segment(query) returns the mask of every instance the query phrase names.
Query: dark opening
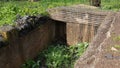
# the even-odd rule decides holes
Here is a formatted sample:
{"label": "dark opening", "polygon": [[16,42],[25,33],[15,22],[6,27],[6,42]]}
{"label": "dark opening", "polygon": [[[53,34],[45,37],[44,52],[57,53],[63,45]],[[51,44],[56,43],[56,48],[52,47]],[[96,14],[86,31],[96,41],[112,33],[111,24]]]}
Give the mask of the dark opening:
{"label": "dark opening", "polygon": [[58,44],[62,44],[66,45],[66,23],[59,21],[58,21],[55,23],[56,27],[55,25],[56,30],[55,28],[55,35],[56,33],[54,43]]}

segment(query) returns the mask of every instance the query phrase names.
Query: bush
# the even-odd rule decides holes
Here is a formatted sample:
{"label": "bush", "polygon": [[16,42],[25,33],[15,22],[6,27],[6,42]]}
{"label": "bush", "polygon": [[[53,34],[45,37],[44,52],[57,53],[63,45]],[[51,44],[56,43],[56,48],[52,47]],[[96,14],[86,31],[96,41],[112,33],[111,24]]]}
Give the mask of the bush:
{"label": "bush", "polygon": [[[65,45],[58,45],[60,44],[56,45],[52,45],[45,50],[43,51],[39,54],[36,62],[34,61],[32,61],[32,63],[29,61],[27,61],[24,65],[23,63],[23,68],[38,68],[44,66],[47,68],[73,68],[74,64],[74,63],[86,49],[88,46],[88,44],[86,43],[81,43],[74,46],[71,46],[69,47]],[[36,66],[39,65],[38,67]]]}

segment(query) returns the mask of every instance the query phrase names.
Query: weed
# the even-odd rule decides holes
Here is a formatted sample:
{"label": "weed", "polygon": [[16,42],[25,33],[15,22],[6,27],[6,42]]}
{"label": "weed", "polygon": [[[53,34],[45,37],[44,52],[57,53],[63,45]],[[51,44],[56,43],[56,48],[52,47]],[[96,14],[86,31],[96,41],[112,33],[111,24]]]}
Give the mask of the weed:
{"label": "weed", "polygon": [[120,41],[120,36],[116,36],[112,39],[115,41]]}
{"label": "weed", "polygon": [[21,66],[23,67],[21,68],[39,68],[40,64],[39,66],[40,61],[35,62],[34,60],[27,60],[27,62]]}
{"label": "weed", "polygon": [[120,45],[115,45],[114,47],[120,50]]}
{"label": "weed", "polygon": [[28,61],[24,64],[23,63],[24,67],[25,68],[27,62],[28,66],[28,67],[26,67],[27,68],[29,67],[29,68],[31,68],[34,64],[36,67],[36,64],[39,60],[40,64],[39,63],[40,67],[43,66],[45,66],[47,68],[73,68],[74,64],[74,63],[86,49],[88,45],[87,43],[82,43],[72,46],[69,47],[65,45],[58,45],[60,44],[56,45],[52,45],[50,46],[45,50],[41,52],[40,53],[38,56],[36,63],[35,61],[32,61],[32,65],[30,61]]}

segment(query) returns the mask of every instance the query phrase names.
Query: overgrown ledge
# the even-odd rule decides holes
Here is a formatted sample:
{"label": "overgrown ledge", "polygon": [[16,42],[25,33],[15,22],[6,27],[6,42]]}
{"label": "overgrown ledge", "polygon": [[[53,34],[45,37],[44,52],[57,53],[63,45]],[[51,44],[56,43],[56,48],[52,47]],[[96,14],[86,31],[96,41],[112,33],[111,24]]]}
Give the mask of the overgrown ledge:
{"label": "overgrown ledge", "polygon": [[55,36],[55,22],[57,22],[53,20],[48,17],[45,17],[40,15],[38,16],[27,16],[21,17],[17,19],[14,26],[8,25],[4,25],[0,27],[0,68],[20,68],[21,65],[24,61],[25,63],[25,60],[33,58],[36,56],[37,56],[38,52],[42,50],[44,48],[49,44],[51,43]]}

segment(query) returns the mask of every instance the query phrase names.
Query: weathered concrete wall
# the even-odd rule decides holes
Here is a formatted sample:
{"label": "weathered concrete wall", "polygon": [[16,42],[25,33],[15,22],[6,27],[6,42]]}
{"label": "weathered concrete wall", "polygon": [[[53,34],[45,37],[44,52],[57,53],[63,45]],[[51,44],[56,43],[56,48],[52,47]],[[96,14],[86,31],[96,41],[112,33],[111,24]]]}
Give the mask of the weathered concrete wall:
{"label": "weathered concrete wall", "polygon": [[116,13],[112,13],[108,14],[108,15],[105,20],[101,25],[98,30],[98,32],[96,36],[95,37],[95,38],[91,43],[85,52],[76,63],[74,68],[120,68],[120,44],[119,46],[120,42],[120,29],[119,31],[120,25],[120,12]]}
{"label": "weathered concrete wall", "polygon": [[77,44],[81,42],[91,42],[96,34],[99,26],[100,26],[101,22],[102,24],[105,18],[109,12],[107,11],[103,11],[96,8],[97,7],[82,5],[73,5],[75,6],[60,7],[49,9],[48,12],[50,15],[52,19],[64,22],[65,24],[66,22],[66,37],[67,41],[66,39],[68,45],[73,45]]}
{"label": "weathered concrete wall", "polygon": [[[108,23],[112,22],[113,18],[112,16],[110,19],[110,20],[105,23],[103,22],[105,17],[109,18],[108,15],[107,17],[108,12],[96,11],[97,10],[92,11],[92,8],[90,11],[86,11],[85,9],[81,11],[80,7],[78,11],[73,11],[75,10],[72,6],[71,8],[73,9],[67,8],[63,8],[62,10],[58,9],[61,11],[60,13],[58,12],[56,13],[52,12],[55,14],[57,14],[57,15],[54,15],[55,19],[56,20],[60,20],[58,21],[53,21],[53,20],[42,17],[28,16],[22,18],[23,20],[19,19],[17,20],[17,24],[15,27],[11,26],[7,26],[3,28],[0,29],[0,44],[4,44],[1,42],[1,37],[5,38],[2,40],[4,40],[3,42],[8,42],[8,44],[6,46],[2,45],[0,45],[0,67],[3,68],[19,68],[22,63],[26,60],[32,58],[34,58],[37,54],[40,51],[44,48],[53,40],[55,41],[53,42],[60,41],[59,43],[61,43],[61,40],[64,40],[69,45],[74,45],[80,42],[91,42],[96,42],[95,47],[91,43],[91,47],[88,48],[94,48],[89,50],[85,53],[85,56],[83,55],[83,57],[82,62],[83,60],[84,59],[89,58],[89,57],[90,54],[90,60],[88,59],[88,63],[94,60],[96,58],[91,58],[91,54],[92,56],[94,52],[95,54],[95,50],[103,40],[105,37],[106,36],[101,34],[107,33],[106,32],[110,26],[106,26]],[[99,33],[100,37],[96,38],[98,35],[95,37],[95,40],[92,41],[92,40],[97,33]],[[99,26],[102,22],[102,25],[100,31],[97,32]],[[68,14],[66,15],[64,14],[60,15],[61,12]],[[79,65],[79,62],[75,64],[77,65],[76,66]],[[62,18],[62,20],[58,18]],[[80,62],[82,63],[80,58]],[[56,17],[58,15],[59,16],[59,17]],[[25,20],[24,19],[27,19],[27,21]],[[59,22],[60,21],[62,21],[64,22]],[[60,23],[54,23],[57,22],[58,22]],[[81,67],[79,68],[82,68],[84,67]],[[98,41],[101,40],[102,40],[102,41]],[[77,7],[76,9],[78,9]],[[102,38],[103,36],[104,38]],[[87,57],[86,55],[88,55]],[[84,62],[83,65],[84,66]],[[89,68],[89,64],[88,67]],[[56,12],[56,9],[55,10]],[[104,26],[105,25],[105,28]]]}
{"label": "weathered concrete wall", "polygon": [[8,45],[7,47],[0,48],[0,68],[9,68],[9,61],[7,60],[11,60],[8,58],[10,57],[8,49]]}
{"label": "weathered concrete wall", "polygon": [[71,23],[67,23],[66,27],[67,27],[66,31],[67,37],[66,35],[67,40],[67,44],[70,45],[74,45],[78,43],[85,42],[91,42],[96,34],[99,26],[98,24],[97,26],[93,24],[79,24]]}
{"label": "weathered concrete wall", "polygon": [[37,56],[37,53],[45,47],[47,46],[45,45],[47,45],[53,40],[55,35],[54,32],[55,28],[55,24],[51,21],[51,22],[46,23],[43,25],[42,25],[29,33],[29,34],[23,37],[20,37],[19,40],[20,40],[19,45],[21,46],[22,44],[22,48],[23,54],[25,57],[24,56],[25,59],[32,58],[35,56]]}
{"label": "weathered concrete wall", "polygon": [[9,43],[5,46],[2,46],[0,49],[0,68],[20,68],[21,65],[25,60],[30,59],[36,57],[39,52],[40,51],[46,47],[51,43],[55,36],[55,23],[53,22],[56,22],[50,19],[46,20],[41,22],[44,24],[41,24],[37,27],[33,29],[25,34],[22,34],[21,36],[21,31],[20,31],[14,27],[10,26],[3,26],[0,31],[1,35],[5,38],[6,38],[6,42],[7,42]]}

